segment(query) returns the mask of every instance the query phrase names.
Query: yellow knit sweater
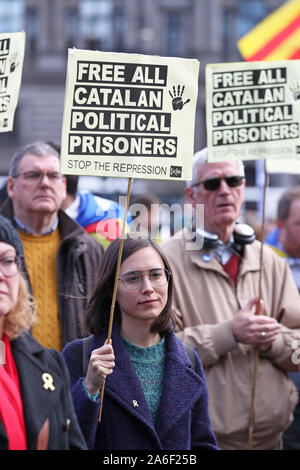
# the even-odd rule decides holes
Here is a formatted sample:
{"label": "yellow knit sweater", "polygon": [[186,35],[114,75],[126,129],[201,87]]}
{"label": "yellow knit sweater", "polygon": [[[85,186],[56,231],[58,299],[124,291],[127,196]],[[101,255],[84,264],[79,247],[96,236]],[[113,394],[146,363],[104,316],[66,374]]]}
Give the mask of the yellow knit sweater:
{"label": "yellow knit sweater", "polygon": [[33,328],[33,335],[44,347],[61,350],[61,329],[59,320],[57,296],[56,255],[60,241],[60,237],[59,230],[57,229],[49,234],[40,236],[28,234],[22,231],[19,231],[24,251],[25,258],[34,297],[37,304],[37,321]]}

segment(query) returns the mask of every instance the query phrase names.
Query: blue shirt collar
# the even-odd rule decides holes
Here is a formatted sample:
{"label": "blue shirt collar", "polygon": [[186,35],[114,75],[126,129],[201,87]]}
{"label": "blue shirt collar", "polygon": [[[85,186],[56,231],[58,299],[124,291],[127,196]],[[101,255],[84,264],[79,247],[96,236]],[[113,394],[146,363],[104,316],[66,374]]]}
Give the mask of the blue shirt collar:
{"label": "blue shirt collar", "polygon": [[[26,228],[18,218],[14,215],[15,222],[19,226],[17,227],[26,233],[33,235],[35,234],[30,230],[31,229]],[[51,233],[57,228],[59,220],[58,221],[58,217],[57,217],[55,222],[50,230],[47,231],[42,233],[41,235],[46,235]]]}

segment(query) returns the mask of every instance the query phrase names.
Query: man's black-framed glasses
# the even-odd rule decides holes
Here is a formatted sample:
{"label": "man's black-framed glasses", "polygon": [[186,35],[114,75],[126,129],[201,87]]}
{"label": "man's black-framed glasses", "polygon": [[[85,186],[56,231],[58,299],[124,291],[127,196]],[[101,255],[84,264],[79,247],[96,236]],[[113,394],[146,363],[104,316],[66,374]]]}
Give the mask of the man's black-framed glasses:
{"label": "man's black-framed glasses", "polygon": [[123,284],[126,289],[131,290],[139,289],[142,285],[144,276],[148,276],[149,279],[152,285],[156,287],[163,287],[168,284],[170,276],[170,272],[164,268],[155,268],[144,274],[139,271],[131,271],[123,274],[119,279]]}
{"label": "man's black-framed glasses", "polygon": [[245,177],[244,176],[234,175],[236,176],[231,176],[222,178],[218,177],[210,178],[203,181],[192,184],[191,186],[194,187],[199,185],[202,184],[205,189],[209,191],[214,191],[219,189],[220,188],[221,180],[224,180],[228,186],[232,188],[235,187],[241,186]]}
{"label": "man's black-framed glasses", "polygon": [[22,257],[17,255],[18,256],[7,256],[0,258],[0,270],[5,277],[8,278],[12,277],[16,275],[21,271],[22,267]]}
{"label": "man's black-framed glasses", "polygon": [[27,171],[22,173],[17,174],[12,178],[17,178],[21,176],[23,176],[24,179],[30,183],[39,184],[40,184],[44,177],[46,175],[49,181],[54,183],[60,181],[63,177],[60,172],[54,171],[45,172],[37,171]]}

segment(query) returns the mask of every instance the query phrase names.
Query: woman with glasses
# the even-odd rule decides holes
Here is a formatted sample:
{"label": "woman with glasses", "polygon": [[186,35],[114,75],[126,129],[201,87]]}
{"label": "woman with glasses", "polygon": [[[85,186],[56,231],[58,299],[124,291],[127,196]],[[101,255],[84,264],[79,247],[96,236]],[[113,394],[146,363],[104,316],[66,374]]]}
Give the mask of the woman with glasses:
{"label": "woman with glasses", "polygon": [[[114,240],[106,251],[100,268],[97,284],[89,301],[86,316],[86,326],[92,334],[90,338],[88,368],[84,371],[84,340],[76,340],[65,347],[63,353],[70,372],[73,398],[79,422],[89,448],[107,450],[179,449],[183,450],[198,449],[216,449],[216,442],[210,424],[206,383],[202,367],[196,354],[192,351],[194,367],[191,362],[184,346],[176,337],[172,329],[171,305],[173,280],[170,268],[159,246],[149,238],[136,238],[132,233],[124,241],[117,291],[111,345],[106,342],[120,243],[120,239]],[[105,379],[105,385],[101,421],[98,422],[100,402],[100,389]]]}
{"label": "woman with glasses", "polygon": [[57,351],[45,349],[28,334],[35,320],[34,305],[29,295],[26,282],[20,272],[23,253],[21,241],[17,232],[8,220],[0,215],[0,450],[8,450],[85,449],[86,446],[76,418],[70,393],[68,373],[62,357]]}

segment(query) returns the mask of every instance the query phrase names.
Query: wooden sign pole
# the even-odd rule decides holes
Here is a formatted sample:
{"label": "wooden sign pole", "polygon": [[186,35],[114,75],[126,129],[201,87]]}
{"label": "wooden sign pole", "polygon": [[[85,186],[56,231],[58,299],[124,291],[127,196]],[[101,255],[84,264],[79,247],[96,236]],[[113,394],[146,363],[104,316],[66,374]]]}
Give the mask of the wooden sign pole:
{"label": "wooden sign pole", "polygon": [[[263,200],[262,223],[262,240],[260,254],[259,288],[259,297],[256,311],[256,315],[261,314],[262,288],[263,262],[263,249],[264,245],[265,225],[265,217],[266,195],[267,187],[268,183],[267,164],[265,159],[264,161],[264,176],[265,174],[264,183]],[[256,387],[257,373],[259,357],[259,348],[256,346],[254,356],[254,363],[253,376],[251,398],[250,418],[248,432],[248,447],[250,451],[253,446],[253,438],[255,419],[255,407]]]}
{"label": "wooden sign pole", "polygon": [[[123,248],[125,235],[125,231],[127,223],[127,217],[129,205],[130,195],[132,182],[132,178],[129,178],[126,199],[126,205],[124,215],[122,231],[118,256],[116,272],[115,276],[113,293],[110,314],[108,334],[107,338],[107,342],[110,343],[111,339],[111,335],[114,315],[115,304],[118,285],[119,275],[122,257]],[[101,420],[103,403],[105,383],[105,380],[103,380],[101,391],[101,401],[98,420],[100,422]]]}

